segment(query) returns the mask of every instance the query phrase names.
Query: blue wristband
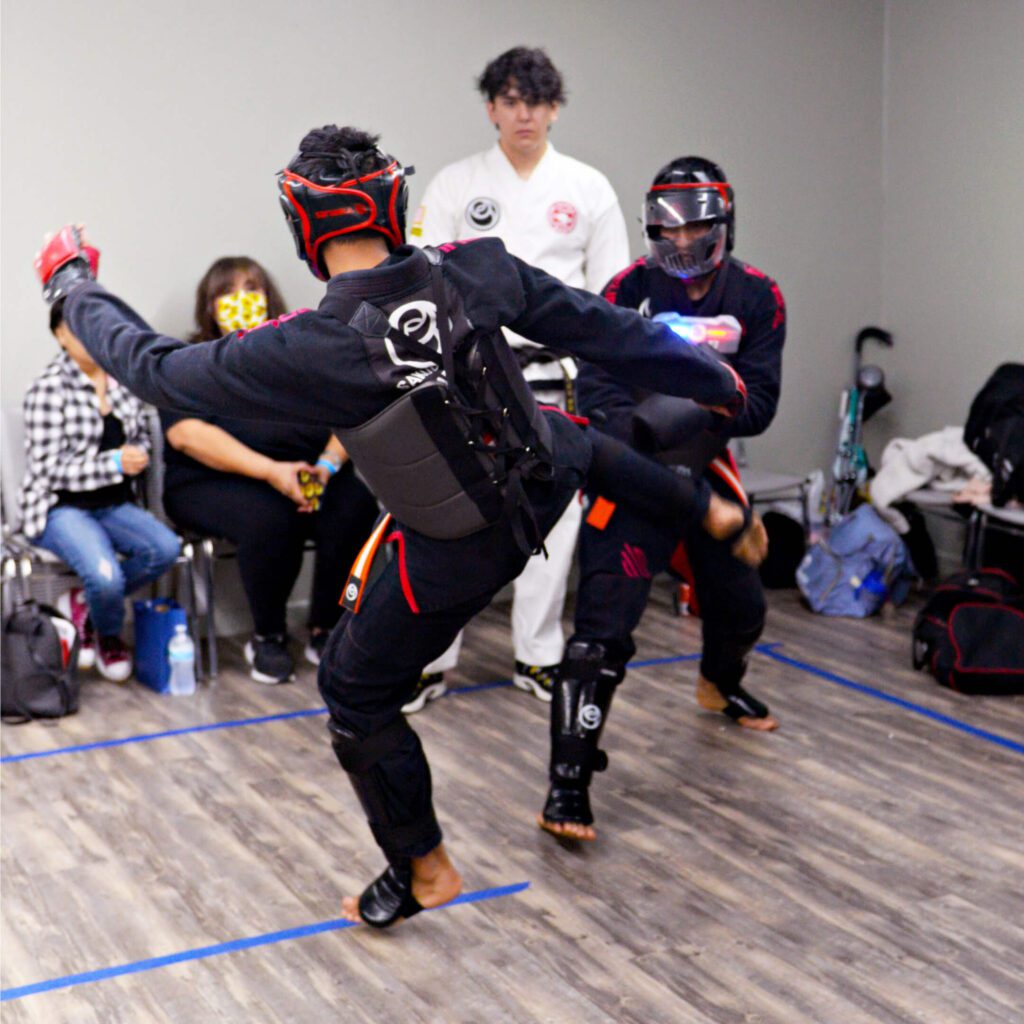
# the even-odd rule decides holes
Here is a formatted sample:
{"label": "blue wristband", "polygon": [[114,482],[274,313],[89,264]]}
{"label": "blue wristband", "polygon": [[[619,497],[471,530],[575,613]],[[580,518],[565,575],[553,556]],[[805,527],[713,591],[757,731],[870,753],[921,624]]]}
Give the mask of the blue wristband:
{"label": "blue wristband", "polygon": [[315,465],[325,467],[331,476],[338,472],[340,467],[336,465],[328,459],[320,457]]}
{"label": "blue wristband", "polygon": [[123,474],[123,460],[122,451],[119,449],[114,449],[111,454],[112,459],[117,472]]}

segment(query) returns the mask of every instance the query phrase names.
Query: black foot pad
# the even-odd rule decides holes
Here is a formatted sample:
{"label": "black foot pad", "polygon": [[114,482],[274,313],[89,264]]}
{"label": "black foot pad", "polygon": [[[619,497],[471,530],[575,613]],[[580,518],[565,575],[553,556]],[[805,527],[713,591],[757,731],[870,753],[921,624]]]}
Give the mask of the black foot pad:
{"label": "black foot pad", "polygon": [[397,868],[390,866],[366,888],[360,897],[358,905],[361,917],[366,924],[375,928],[387,928],[399,919],[412,917],[423,909],[413,895],[411,885],[412,877],[411,868]]}
{"label": "black foot pad", "polygon": [[542,814],[544,820],[553,823],[575,823],[585,825],[593,825],[594,819],[590,806],[587,789],[574,789],[551,786]]}
{"label": "black foot pad", "polygon": [[768,717],[770,712],[768,706],[750,694],[741,687],[737,686],[736,690],[728,693],[722,693],[722,697],[727,701],[727,705],[722,712],[731,719],[737,721],[741,718],[749,718],[758,719]]}

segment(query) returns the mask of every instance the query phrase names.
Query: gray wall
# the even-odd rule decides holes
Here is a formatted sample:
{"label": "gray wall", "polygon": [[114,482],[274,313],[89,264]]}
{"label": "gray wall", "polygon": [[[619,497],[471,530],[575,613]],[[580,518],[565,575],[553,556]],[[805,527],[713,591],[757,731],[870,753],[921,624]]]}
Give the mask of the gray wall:
{"label": "gray wall", "polygon": [[880,312],[883,3],[810,0],[697,0],[623,3],[523,0],[516,4],[398,1],[376,6],[333,0],[153,3],[10,0],[3,9],[2,402],[14,405],[53,351],[30,262],[43,230],[83,219],[103,252],[102,279],[169,334],[188,330],[193,285],[213,257],[248,252],[273,270],[291,305],[313,305],[319,288],[295,258],[275,199],[273,177],[307,127],[336,120],[383,131],[387,147],[419,169],[412,188],[415,204],[429,177],[447,161],[491,144],[493,136],[471,82],[488,59],[515,43],[544,44],[566,75],[571,100],[552,136],[560,149],[603,168],[618,191],[632,229],[635,255],[643,249],[636,219],[644,188],[661,162],[690,151],[714,157],[725,166],[738,192],[738,255],[778,278],[789,304],[790,332],[783,400],[776,426],[751,449],[760,464],[782,468],[824,463],[832,445],[835,397],[848,372],[848,338]]}
{"label": "gray wall", "polygon": [[1024,205],[1020,185],[1024,162],[1024,3],[1018,0],[888,0],[886,16],[886,81],[882,322],[894,332],[897,345],[883,358],[897,402],[868,427],[876,449],[888,435],[916,436],[949,424],[963,424],[972,397],[1000,361],[1024,361],[1024,290],[1021,246],[1024,239]]}

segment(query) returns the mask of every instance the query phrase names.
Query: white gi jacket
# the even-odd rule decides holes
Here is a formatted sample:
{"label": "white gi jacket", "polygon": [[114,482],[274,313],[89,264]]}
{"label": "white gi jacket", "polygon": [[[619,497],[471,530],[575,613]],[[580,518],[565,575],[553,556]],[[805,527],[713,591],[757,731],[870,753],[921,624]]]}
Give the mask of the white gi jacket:
{"label": "white gi jacket", "polygon": [[608,178],[594,168],[556,151],[549,141],[544,155],[527,181],[520,178],[498,145],[444,167],[430,182],[409,231],[410,240],[419,246],[486,236],[501,237],[510,253],[571,285],[599,293],[610,278],[629,263],[629,247],[624,217]]}

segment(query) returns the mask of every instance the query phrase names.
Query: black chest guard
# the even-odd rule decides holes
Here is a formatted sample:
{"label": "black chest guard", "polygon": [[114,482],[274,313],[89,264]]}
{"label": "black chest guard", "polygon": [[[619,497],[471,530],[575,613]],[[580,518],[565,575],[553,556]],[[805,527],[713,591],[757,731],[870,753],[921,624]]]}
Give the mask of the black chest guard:
{"label": "black chest guard", "polygon": [[348,323],[367,338],[387,339],[398,349],[415,349],[418,358],[434,363],[441,372],[410,389],[368,421],[356,427],[334,431],[375,496],[400,522],[432,539],[452,540],[467,536],[508,517],[522,549],[533,552],[541,548],[543,542],[522,484],[526,478],[547,479],[552,475],[550,429],[501,330],[476,330],[458,305],[453,318],[437,251],[428,249],[423,251],[431,263],[431,284],[424,294],[435,305],[439,350],[396,331],[382,310],[363,301]]}

